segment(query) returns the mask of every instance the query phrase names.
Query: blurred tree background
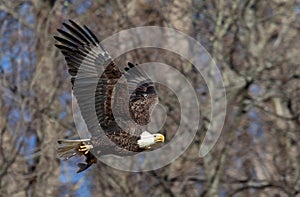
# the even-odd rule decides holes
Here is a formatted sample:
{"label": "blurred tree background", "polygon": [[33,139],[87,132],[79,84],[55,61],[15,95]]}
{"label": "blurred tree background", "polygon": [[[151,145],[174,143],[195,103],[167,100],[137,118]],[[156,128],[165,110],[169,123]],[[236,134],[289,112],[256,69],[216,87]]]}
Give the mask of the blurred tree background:
{"label": "blurred tree background", "polygon": [[[194,0],[181,1],[151,0],[112,1],[104,0],[93,1],[87,0],[33,0],[5,1],[0,0],[0,132],[0,196],[209,196],[258,196],[263,197],[300,196],[300,116],[300,49],[300,2],[296,0],[212,0],[208,1]],[[53,35],[57,35],[56,29],[61,28],[66,19],[72,19],[91,28],[101,40],[124,29],[140,26],[154,25],[175,28],[191,36],[201,43],[213,57],[222,73],[227,93],[227,116],[221,136],[212,151],[204,158],[198,157],[198,151],[209,123],[208,118],[210,114],[210,97],[205,83],[187,61],[175,55],[150,48],[151,53],[131,53],[125,58],[137,63],[152,61],[165,62],[181,71],[190,81],[197,91],[201,106],[201,126],[193,143],[182,156],[167,166],[158,170],[141,173],[134,173],[119,171],[103,164],[96,165],[86,172],[76,175],[76,159],[66,162],[56,160],[55,143],[58,138],[77,137],[71,107],[71,86],[62,54],[54,46]],[[168,131],[176,130],[180,114],[177,101],[169,91],[160,91],[160,99],[167,108],[168,118],[165,125]],[[172,134],[166,133],[167,137]]]}

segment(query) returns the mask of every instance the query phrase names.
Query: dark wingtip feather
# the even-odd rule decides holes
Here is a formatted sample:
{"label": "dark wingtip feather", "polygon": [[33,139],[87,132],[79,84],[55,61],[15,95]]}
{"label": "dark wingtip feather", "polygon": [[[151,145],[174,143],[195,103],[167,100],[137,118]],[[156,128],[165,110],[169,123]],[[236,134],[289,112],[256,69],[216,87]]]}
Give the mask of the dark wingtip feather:
{"label": "dark wingtip feather", "polygon": [[71,34],[63,30],[59,29],[58,30],[59,34],[60,33],[66,38],[72,41],[73,42],[77,43],[79,45],[83,45],[83,43],[74,36]]}
{"label": "dark wingtip feather", "polygon": [[55,48],[56,47],[60,49],[60,47],[63,45],[55,44]]}
{"label": "dark wingtip feather", "polygon": [[60,42],[68,46],[69,46],[77,48],[78,46],[70,41],[63,38],[62,37],[54,36],[55,39]]}
{"label": "dark wingtip feather", "polygon": [[86,31],[88,31],[88,32],[92,38],[93,38],[95,42],[99,44],[100,42],[99,41],[92,31],[85,25],[83,26]]}
{"label": "dark wingtip feather", "polygon": [[72,19],[68,19],[69,22],[71,23],[75,23]]}
{"label": "dark wingtip feather", "polygon": [[67,23],[63,22],[63,24],[62,22],[63,26],[67,25]]}
{"label": "dark wingtip feather", "polygon": [[133,66],[135,65],[130,62],[128,62],[128,66],[131,68],[135,67]]}
{"label": "dark wingtip feather", "polygon": [[60,38],[57,36],[52,36],[57,40]]}
{"label": "dark wingtip feather", "polygon": [[96,37],[88,28],[86,29],[85,27],[83,28],[75,22],[71,20],[69,20],[69,21],[74,28],[78,31],[95,46],[99,45],[98,44],[97,41],[97,37],[95,41],[94,37]]}

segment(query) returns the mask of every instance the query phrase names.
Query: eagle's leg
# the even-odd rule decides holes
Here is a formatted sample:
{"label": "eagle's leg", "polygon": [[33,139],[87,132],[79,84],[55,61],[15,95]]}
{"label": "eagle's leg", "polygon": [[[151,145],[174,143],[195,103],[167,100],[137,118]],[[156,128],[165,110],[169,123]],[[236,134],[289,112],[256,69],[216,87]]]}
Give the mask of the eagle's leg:
{"label": "eagle's leg", "polygon": [[80,145],[78,149],[78,151],[83,152],[84,152],[85,156],[93,147],[94,146],[87,144],[83,145]]}
{"label": "eagle's leg", "polygon": [[79,170],[76,172],[78,173],[83,171],[89,168],[93,163],[97,163],[97,159],[90,151],[93,147],[94,146],[90,144],[86,144],[82,143],[78,148],[78,151],[82,153],[83,153],[86,158],[86,163],[80,163],[78,164]]}

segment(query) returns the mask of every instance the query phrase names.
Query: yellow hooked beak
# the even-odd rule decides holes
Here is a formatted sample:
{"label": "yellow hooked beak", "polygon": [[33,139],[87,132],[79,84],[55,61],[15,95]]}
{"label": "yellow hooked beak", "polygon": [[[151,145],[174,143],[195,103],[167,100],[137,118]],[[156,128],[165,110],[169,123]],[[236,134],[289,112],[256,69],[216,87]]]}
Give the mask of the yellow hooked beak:
{"label": "yellow hooked beak", "polygon": [[163,136],[165,135],[160,134],[156,134],[155,137],[155,142],[164,142],[165,137]]}

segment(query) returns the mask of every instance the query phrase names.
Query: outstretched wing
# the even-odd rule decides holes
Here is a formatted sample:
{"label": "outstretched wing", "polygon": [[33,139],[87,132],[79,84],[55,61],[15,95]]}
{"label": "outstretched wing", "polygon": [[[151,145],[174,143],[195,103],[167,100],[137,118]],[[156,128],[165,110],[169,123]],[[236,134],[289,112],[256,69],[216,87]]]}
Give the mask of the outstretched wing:
{"label": "outstretched wing", "polygon": [[69,20],[70,24],[64,23],[63,24],[67,31],[60,29],[57,30],[63,37],[54,36],[55,39],[61,43],[54,45],[60,49],[64,56],[67,63],[69,73],[71,77],[73,92],[76,97],[82,115],[92,136],[99,134],[100,125],[104,127],[104,128],[111,124],[114,120],[111,109],[112,93],[114,85],[118,79],[122,74],[104,48],[89,28],[85,26],[81,27],[73,21]]}
{"label": "outstretched wing", "polygon": [[125,77],[127,81],[127,84],[130,97],[129,100],[129,109],[130,115],[133,120],[140,125],[146,125],[151,121],[150,117],[154,109],[158,102],[158,96],[154,84],[147,75],[137,64],[135,65],[129,62],[127,67],[125,67]]}
{"label": "outstretched wing", "polygon": [[[130,115],[134,122],[140,125],[145,125],[149,123],[151,114],[155,106],[158,102],[158,97],[153,83],[146,74],[138,67],[129,62],[125,70],[125,75],[126,81],[119,80],[123,73],[122,73],[112,60],[104,48],[89,28],[85,26],[81,27],[73,21],[69,20],[70,24],[62,23],[67,30],[58,29],[58,31],[63,37],[54,36],[54,38],[61,43],[54,45],[60,49],[64,56],[67,63],[69,73],[71,77],[73,92],[77,99],[80,109],[82,115],[92,136],[97,136],[99,133],[100,125],[107,132],[121,131],[113,114],[113,106],[115,106],[120,116],[123,116],[123,120],[126,119],[125,124],[128,125],[127,119]],[[130,124],[129,130],[135,130],[134,125]],[[115,96],[116,92],[120,93]]]}

